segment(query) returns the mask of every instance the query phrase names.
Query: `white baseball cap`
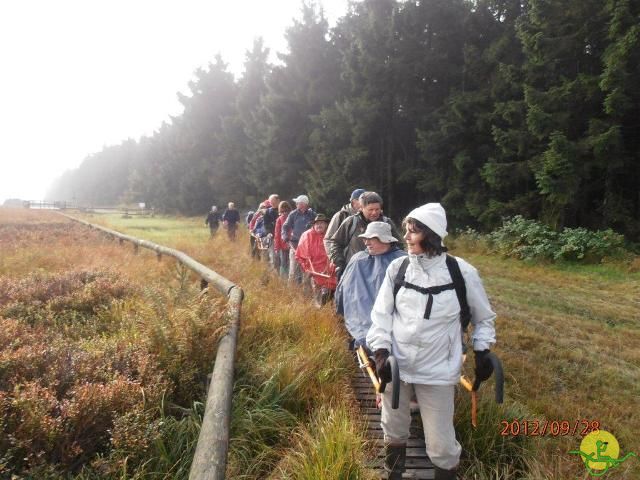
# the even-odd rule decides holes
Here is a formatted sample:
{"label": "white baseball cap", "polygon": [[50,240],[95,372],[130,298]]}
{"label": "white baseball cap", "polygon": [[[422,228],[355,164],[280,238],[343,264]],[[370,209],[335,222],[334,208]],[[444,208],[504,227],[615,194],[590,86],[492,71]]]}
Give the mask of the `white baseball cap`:
{"label": "white baseball cap", "polygon": [[299,196],[293,199],[296,204],[300,203],[309,204],[309,200],[307,196],[305,195],[299,195]]}

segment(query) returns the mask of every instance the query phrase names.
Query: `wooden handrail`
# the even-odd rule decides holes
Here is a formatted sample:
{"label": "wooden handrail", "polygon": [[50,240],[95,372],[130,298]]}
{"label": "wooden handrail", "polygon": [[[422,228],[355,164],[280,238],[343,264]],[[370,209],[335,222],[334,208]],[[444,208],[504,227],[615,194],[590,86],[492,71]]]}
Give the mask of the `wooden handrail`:
{"label": "wooden handrail", "polygon": [[143,247],[154,251],[158,254],[171,256],[196,273],[210,285],[228,298],[227,308],[225,315],[228,322],[228,329],[219,341],[211,380],[208,391],[204,415],[195,452],[190,471],[189,480],[224,480],[225,476],[230,432],[230,422],[233,390],[235,357],[243,296],[242,288],[180,251],[120,233],[102,226],[93,224],[57,211],[58,214],[119,239],[133,243],[136,247]]}

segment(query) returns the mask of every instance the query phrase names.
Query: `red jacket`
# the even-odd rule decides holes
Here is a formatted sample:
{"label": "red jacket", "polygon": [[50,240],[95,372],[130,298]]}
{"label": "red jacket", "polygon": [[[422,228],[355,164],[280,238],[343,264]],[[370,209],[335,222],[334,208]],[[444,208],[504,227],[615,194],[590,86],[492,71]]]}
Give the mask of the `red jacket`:
{"label": "red jacket", "polygon": [[[323,244],[324,234],[319,233],[312,227],[302,234],[296,251],[295,256],[303,271],[311,273],[315,283],[320,286],[329,288],[333,290],[336,288],[335,266],[330,263]],[[319,275],[313,273],[329,274],[329,278]]]}
{"label": "red jacket", "polygon": [[290,249],[289,244],[283,241],[281,237],[282,226],[286,220],[288,213],[281,213],[278,217],[276,221],[274,235],[274,250],[279,251],[283,250],[285,251]]}

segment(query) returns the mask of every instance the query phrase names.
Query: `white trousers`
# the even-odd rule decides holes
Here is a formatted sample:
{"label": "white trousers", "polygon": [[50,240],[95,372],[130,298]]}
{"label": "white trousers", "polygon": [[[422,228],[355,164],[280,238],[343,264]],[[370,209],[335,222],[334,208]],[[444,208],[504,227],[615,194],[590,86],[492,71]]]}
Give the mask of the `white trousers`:
{"label": "white trousers", "polygon": [[411,420],[409,404],[414,392],[419,405],[425,436],[426,452],[434,465],[447,470],[457,467],[462,449],[455,437],[455,431],[453,423],[454,407],[454,385],[431,385],[411,384],[400,382],[399,408],[395,410],[391,409],[392,395],[392,385],[388,384],[385,392],[382,396],[382,418],[381,423],[384,434],[385,443],[399,445],[406,444],[409,437]]}

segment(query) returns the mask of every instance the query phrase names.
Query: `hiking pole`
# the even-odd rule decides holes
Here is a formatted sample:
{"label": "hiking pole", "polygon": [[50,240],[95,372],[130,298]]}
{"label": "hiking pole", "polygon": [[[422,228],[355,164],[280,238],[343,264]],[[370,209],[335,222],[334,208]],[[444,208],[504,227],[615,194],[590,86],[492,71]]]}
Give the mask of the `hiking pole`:
{"label": "hiking pole", "polygon": [[[376,393],[385,393],[387,382],[382,382],[377,376],[373,362],[362,345],[360,345],[357,350],[357,354],[360,368],[366,370],[370,378],[375,389]],[[391,380],[393,389],[392,396],[392,409],[397,409],[399,406],[400,381],[399,368],[396,360],[394,356],[389,356],[387,360],[390,366],[392,375],[392,380]]]}
{"label": "hiking pole", "polygon": [[473,388],[473,386],[469,379],[463,374],[460,378],[460,383],[466,390],[470,392],[471,396],[471,422],[473,427],[476,428],[477,426],[477,392]]}
{"label": "hiking pole", "polygon": [[[485,357],[491,362],[495,376],[495,399],[496,403],[501,404],[503,403],[504,391],[504,374],[502,364],[496,354],[490,351]],[[460,378],[460,382],[463,387],[471,393],[472,409],[471,416],[471,420],[473,427],[477,427],[477,392],[482,381],[476,378],[472,385],[470,381],[466,376],[462,375]]]}

